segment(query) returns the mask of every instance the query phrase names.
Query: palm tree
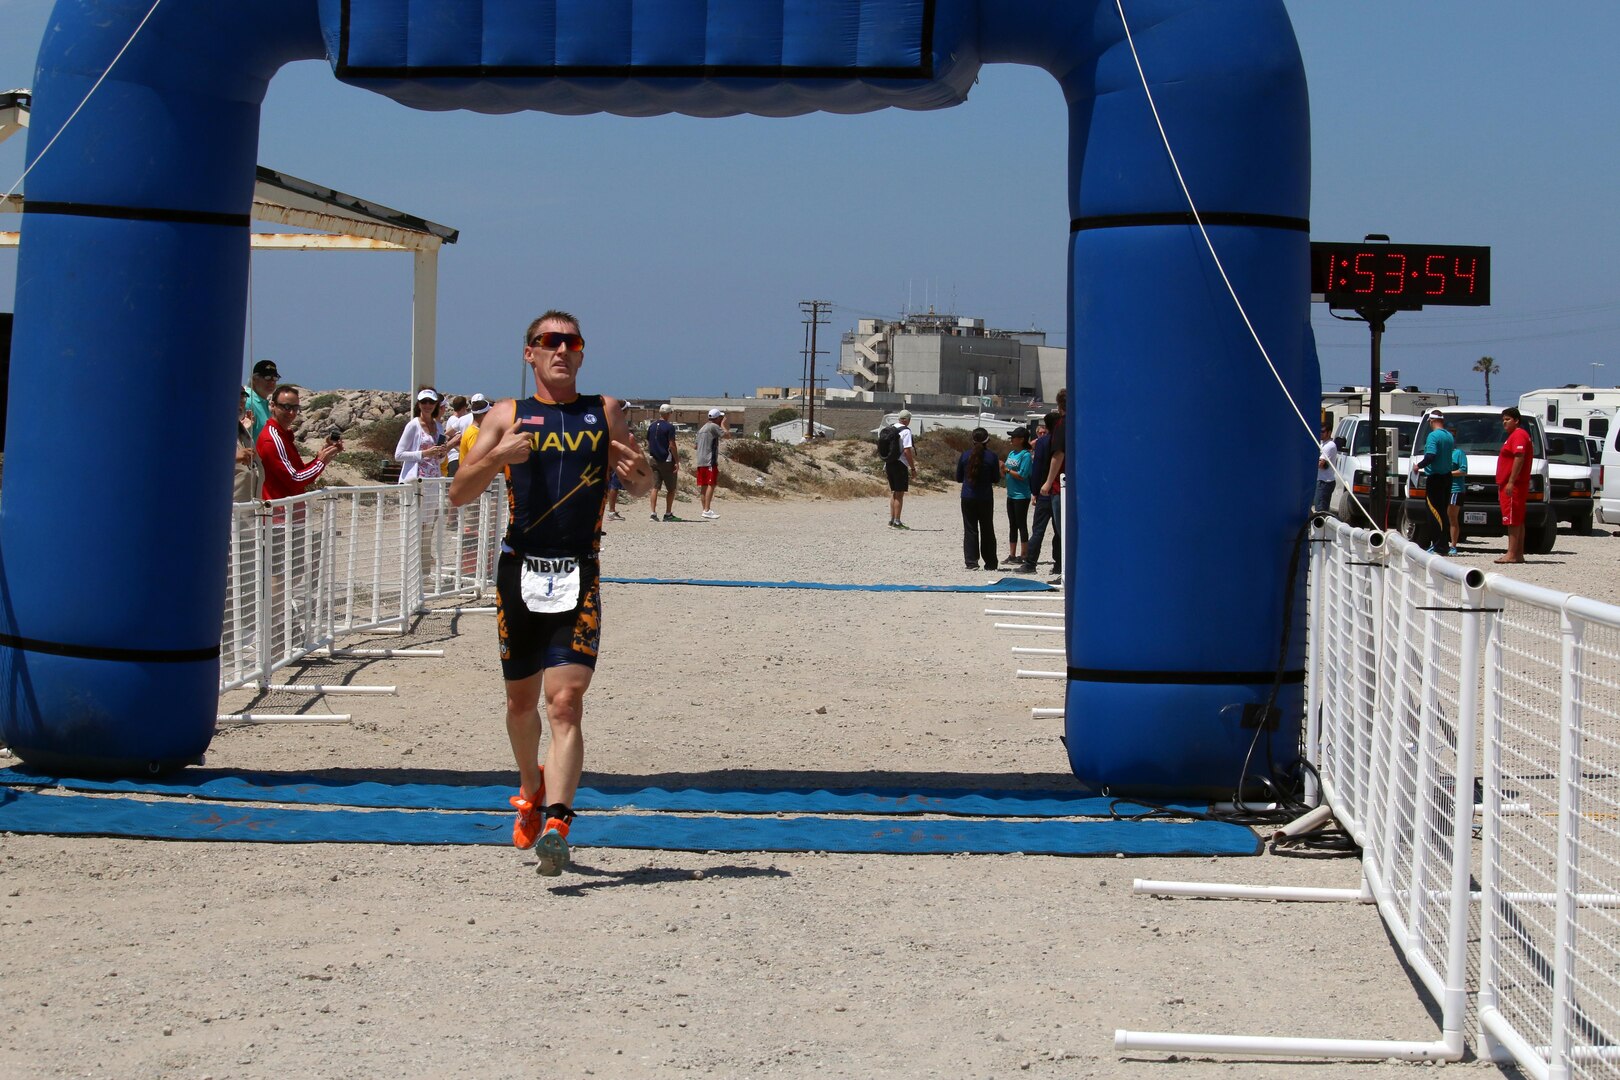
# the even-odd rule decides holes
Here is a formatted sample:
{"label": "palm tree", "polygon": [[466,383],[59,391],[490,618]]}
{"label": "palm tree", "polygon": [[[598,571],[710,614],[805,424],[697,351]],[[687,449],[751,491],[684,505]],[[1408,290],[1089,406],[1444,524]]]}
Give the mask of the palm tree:
{"label": "palm tree", "polygon": [[1484,356],[1474,365],[1472,370],[1483,374],[1485,383],[1486,406],[1491,404],[1491,397],[1490,380],[1492,375],[1499,373],[1500,367],[1491,356]]}

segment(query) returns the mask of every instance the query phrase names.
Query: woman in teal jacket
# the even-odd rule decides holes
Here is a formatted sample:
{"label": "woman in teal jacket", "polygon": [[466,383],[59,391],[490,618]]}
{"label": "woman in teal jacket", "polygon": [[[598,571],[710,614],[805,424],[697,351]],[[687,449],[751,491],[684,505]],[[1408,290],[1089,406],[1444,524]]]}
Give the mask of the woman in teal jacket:
{"label": "woman in teal jacket", "polygon": [[1010,549],[1006,560],[1010,563],[1022,563],[1026,557],[1029,537],[1028,518],[1031,499],[1030,485],[1033,461],[1026,427],[1017,427],[1008,434],[1013,448],[1001,466],[1007,491],[1006,502]]}

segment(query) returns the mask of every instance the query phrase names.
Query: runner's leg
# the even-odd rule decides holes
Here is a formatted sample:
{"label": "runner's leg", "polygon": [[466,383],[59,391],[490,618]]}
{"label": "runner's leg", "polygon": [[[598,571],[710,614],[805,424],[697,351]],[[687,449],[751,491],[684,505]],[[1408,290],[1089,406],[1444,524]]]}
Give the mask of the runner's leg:
{"label": "runner's leg", "polygon": [[594,669],[582,664],[565,664],[548,669],[542,674],[547,718],[552,736],[545,761],[546,797],[548,805],[559,803],[572,806],[583,766],[584,748],[582,729],[583,698],[591,682]]}

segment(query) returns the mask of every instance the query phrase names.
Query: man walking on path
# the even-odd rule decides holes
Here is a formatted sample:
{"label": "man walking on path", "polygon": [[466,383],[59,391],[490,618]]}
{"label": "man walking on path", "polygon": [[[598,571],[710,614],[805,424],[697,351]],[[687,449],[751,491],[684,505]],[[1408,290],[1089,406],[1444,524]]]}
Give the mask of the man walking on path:
{"label": "man walking on path", "polygon": [[911,413],[903,409],[898,414],[896,420],[898,446],[893,457],[885,461],[885,470],[890,489],[891,518],[888,526],[899,529],[909,529],[902,521],[903,502],[911,480],[917,476],[916,457],[913,447],[914,439],[910,429]]}
{"label": "man walking on path", "polygon": [[1312,509],[1316,513],[1325,513],[1329,508],[1333,489],[1335,485],[1336,472],[1339,450],[1336,441],[1333,439],[1329,425],[1323,424],[1320,430],[1319,458],[1315,492]]}
{"label": "man walking on path", "polygon": [[647,450],[654,476],[654,481],[650,495],[651,520],[658,521],[657,507],[660,488],[664,489],[665,503],[664,522],[680,521],[672,511],[677,486],[678,468],[678,452],[674,424],[670,421],[671,407],[668,403],[659,406],[659,416],[647,426]]}
{"label": "man walking on path", "polygon": [[1450,535],[1449,508],[1455,439],[1445,428],[1443,412],[1432,409],[1425,417],[1431,427],[1424,444],[1424,453],[1417,463],[1425,478],[1426,526],[1430,533],[1431,540],[1427,548],[1430,553],[1444,552],[1450,555],[1458,554],[1456,547],[1449,542]]}
{"label": "man walking on path", "polygon": [[701,516],[705,519],[716,519],[719,515],[711,507],[718,480],[718,445],[724,434],[721,424],[726,415],[723,410],[715,408],[708,411],[708,422],[698,431],[695,472],[702,508]]}
{"label": "man walking on path", "polygon": [[[1056,575],[1048,581],[1057,584],[1062,584],[1061,532],[1063,527],[1062,512],[1062,486],[1066,479],[1066,389],[1058,391],[1056,397],[1057,411],[1047,415],[1049,464],[1040,491],[1049,497],[1048,518],[1053,530],[1053,567]],[[1038,470],[1035,477],[1040,478],[1042,473]],[[1035,562],[1037,557],[1031,557],[1030,562]]]}
{"label": "man walking on path", "polygon": [[[539,874],[556,877],[568,866],[572,806],[583,765],[582,703],[594,673],[601,631],[599,549],[608,473],[613,472],[633,498],[646,493],[653,479],[616,398],[578,393],[576,376],[583,362],[584,339],[575,316],[553,309],[531,322],[524,335],[524,359],[534,373],[537,394],[522,401],[503,400],[488,411],[477,439],[450,486],[450,502],[458,507],[478,499],[498,471],[506,475],[512,512],[497,567],[497,627],[506,701],[506,728],[520,777],[512,842],[520,849],[537,848]],[[543,767],[539,760],[541,725],[538,706],[543,692],[552,738]]]}
{"label": "man walking on path", "polygon": [[1503,524],[1508,536],[1508,549],[1505,555],[1494,561],[1498,563],[1523,563],[1526,510],[1533,450],[1529,437],[1522,427],[1522,414],[1517,407],[1507,407],[1502,412],[1502,424],[1506,438],[1500,451],[1495,475]]}

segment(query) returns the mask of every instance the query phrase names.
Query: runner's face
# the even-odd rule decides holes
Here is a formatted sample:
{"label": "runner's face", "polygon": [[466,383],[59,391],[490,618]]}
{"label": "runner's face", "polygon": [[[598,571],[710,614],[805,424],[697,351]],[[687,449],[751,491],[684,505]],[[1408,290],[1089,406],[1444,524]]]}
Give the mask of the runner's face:
{"label": "runner's face", "polygon": [[555,348],[547,349],[538,344],[539,336],[547,332],[579,333],[578,327],[571,322],[557,319],[546,319],[536,330],[531,338],[532,344],[525,347],[525,359],[535,374],[537,380],[542,386],[570,388],[584,359],[584,349],[570,351],[560,344]]}

